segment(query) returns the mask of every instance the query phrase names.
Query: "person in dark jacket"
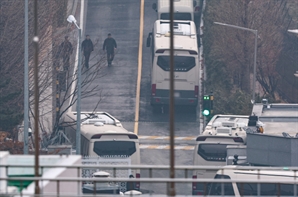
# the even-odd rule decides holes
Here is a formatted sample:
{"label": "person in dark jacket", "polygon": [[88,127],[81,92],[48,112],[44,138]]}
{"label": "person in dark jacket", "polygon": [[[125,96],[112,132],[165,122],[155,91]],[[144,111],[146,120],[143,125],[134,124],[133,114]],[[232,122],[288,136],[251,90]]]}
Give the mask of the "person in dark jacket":
{"label": "person in dark jacket", "polygon": [[63,65],[64,71],[68,70],[68,69],[70,65],[70,55],[71,55],[73,51],[73,47],[71,43],[68,39],[68,36],[65,36],[65,40],[61,43],[59,50],[59,52],[61,55],[63,59]]}
{"label": "person in dark jacket", "polygon": [[112,62],[114,57],[114,52],[116,48],[117,50],[117,45],[115,39],[113,38],[112,37],[110,33],[108,34],[108,38],[105,39],[103,46],[103,50],[106,50],[107,52],[107,58],[108,66],[110,66]]}
{"label": "person in dark jacket", "polygon": [[88,70],[89,67],[89,60],[91,53],[94,49],[94,47],[89,35],[86,35],[86,39],[82,42],[82,50],[84,54],[85,60],[85,65]]}

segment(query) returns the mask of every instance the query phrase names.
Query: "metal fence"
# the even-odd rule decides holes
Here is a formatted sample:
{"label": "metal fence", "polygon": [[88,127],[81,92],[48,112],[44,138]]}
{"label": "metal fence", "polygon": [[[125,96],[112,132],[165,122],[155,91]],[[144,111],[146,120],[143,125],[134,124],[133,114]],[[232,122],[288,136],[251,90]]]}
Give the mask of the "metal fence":
{"label": "metal fence", "polygon": [[[298,167],[285,168],[281,167],[264,167],[242,166],[228,166],[224,167],[212,166],[175,166],[175,172],[180,171],[180,175],[173,179],[164,177],[154,177],[154,171],[164,170],[169,171],[169,166],[165,165],[130,165],[132,166],[122,165],[114,166],[88,165],[88,169],[92,169],[105,171],[109,170],[115,172],[120,169],[138,169],[142,171],[141,178],[121,178],[117,177],[101,178],[94,177],[92,178],[82,178],[82,171],[87,165],[75,165],[71,166],[63,165],[44,165],[40,166],[40,172],[42,174],[50,169],[72,169],[72,173],[76,174],[76,178],[64,176],[56,178],[42,177],[15,176],[13,177],[9,176],[10,169],[17,168],[29,168],[33,169],[34,165],[0,165],[0,171],[6,173],[2,173],[0,179],[0,184],[6,184],[5,191],[1,191],[0,196],[34,196],[34,197],[41,196],[69,196],[73,197],[78,196],[113,196],[126,195],[121,193],[116,189],[112,189],[107,195],[96,189],[98,184],[104,187],[111,184],[124,182],[131,183],[140,183],[141,187],[142,196],[167,196],[168,187],[170,183],[175,183],[176,186],[180,184],[185,184],[190,186],[189,188],[195,184],[203,184],[206,191],[200,195],[204,196],[208,196],[207,186],[211,187],[217,184],[217,193],[212,194],[216,196],[263,196],[261,188],[267,184],[275,184],[277,189],[284,185],[291,185],[292,188],[290,193],[286,193],[286,196],[297,196],[297,175]],[[192,174],[193,170],[202,170],[213,171],[220,175],[220,174],[224,175],[226,171],[231,169],[235,170],[248,172],[253,170],[257,172],[256,179],[249,180],[245,178],[231,179],[219,178],[221,179],[214,179],[197,177],[197,179],[193,179]],[[256,193],[249,195],[242,192],[236,193],[232,193],[228,191],[237,186],[226,187],[227,185],[233,183],[239,185],[249,183],[256,185]],[[26,192],[24,189],[28,184],[37,181],[39,182],[41,194],[35,195],[34,192]],[[164,192],[156,193],[151,191],[143,192],[142,187],[143,184],[152,185],[151,189],[155,190],[155,185],[163,185]],[[272,179],[262,179],[260,175],[263,170],[276,171],[278,175],[273,177]],[[90,194],[83,194],[82,185],[83,182],[92,182],[94,189]],[[290,171],[293,175],[286,180],[278,177],[287,176],[282,174]],[[45,191],[43,186],[45,182],[52,183],[50,190]],[[18,183],[18,190],[12,191],[10,187],[11,183]],[[278,189],[275,195],[264,195],[267,196],[283,196],[282,190]],[[177,196],[189,196],[193,195],[190,190],[187,194],[182,195],[177,191]],[[65,187],[72,187],[73,192],[69,193],[64,191]],[[142,174],[147,174],[144,177]]]}

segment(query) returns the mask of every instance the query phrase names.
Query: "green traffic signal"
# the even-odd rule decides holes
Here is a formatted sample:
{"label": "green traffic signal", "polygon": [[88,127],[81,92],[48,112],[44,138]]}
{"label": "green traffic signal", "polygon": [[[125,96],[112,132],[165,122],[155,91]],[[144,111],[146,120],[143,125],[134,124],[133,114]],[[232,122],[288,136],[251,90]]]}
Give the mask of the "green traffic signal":
{"label": "green traffic signal", "polygon": [[203,95],[202,111],[202,114],[205,116],[210,116],[212,112],[213,108],[213,95]]}
{"label": "green traffic signal", "polygon": [[204,110],[202,111],[204,112],[202,112],[204,116],[209,116],[210,115],[210,111],[206,109]]}

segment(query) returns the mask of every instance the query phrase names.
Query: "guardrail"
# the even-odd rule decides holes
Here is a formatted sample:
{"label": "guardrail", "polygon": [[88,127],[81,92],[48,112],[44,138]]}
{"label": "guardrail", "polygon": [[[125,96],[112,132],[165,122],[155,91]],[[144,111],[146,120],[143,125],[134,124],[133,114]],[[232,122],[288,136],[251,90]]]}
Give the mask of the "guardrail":
{"label": "guardrail", "polygon": [[[29,168],[33,169],[34,165],[0,165],[0,171],[5,169],[6,175],[5,177],[0,177],[0,183],[4,181],[7,183],[17,181],[21,186],[28,182],[34,182],[38,181],[39,183],[48,182],[53,183],[51,192],[44,192],[41,187],[41,195],[35,195],[32,193],[27,193],[22,190],[18,192],[10,193],[8,187],[6,187],[6,191],[1,191],[0,196],[30,196],[34,197],[41,196],[69,196],[73,197],[78,196],[90,196],[90,194],[83,194],[81,188],[83,182],[92,182],[94,189],[92,195],[107,196],[107,194],[100,194],[96,189],[96,185],[99,183],[117,183],[122,182],[147,184],[165,184],[164,193],[166,194],[156,194],[152,192],[142,195],[157,196],[166,196],[168,183],[185,184],[190,185],[194,183],[200,183],[204,185],[215,183],[222,183],[221,195],[224,196],[225,188],[224,184],[235,182],[235,180],[227,179],[210,179],[197,177],[197,179],[189,178],[187,173],[196,170],[211,170],[215,171],[220,170],[220,174],[224,174],[225,170],[229,170],[233,169],[240,170],[257,170],[257,172],[261,172],[263,170],[286,171],[290,171],[294,172],[293,179],[287,180],[276,180],[278,179],[263,180],[259,178],[255,180],[237,179],[237,184],[248,183],[257,183],[259,189],[261,184],[270,184],[274,183],[279,185],[284,184],[292,184],[294,188],[292,196],[297,196],[297,185],[298,181],[297,176],[298,167],[291,167],[287,168],[283,167],[264,167],[242,166],[226,166],[222,167],[216,166],[175,166],[175,171],[179,170],[184,172],[183,178],[176,178],[172,179],[168,178],[153,177],[153,172],[157,170],[169,170],[169,165],[129,165],[131,166],[123,165],[112,166],[96,165],[75,165],[71,166],[63,165],[40,165],[40,171],[42,172],[52,168],[56,169],[60,168],[74,169],[77,173],[78,177],[61,177],[57,178],[41,177],[7,177],[9,170],[13,168]],[[86,167],[104,171],[106,169],[112,169],[115,171],[121,169],[138,169],[144,172],[149,171],[147,177],[141,176],[141,178],[117,178],[113,177],[105,178],[84,178],[80,177],[82,169],[86,168]],[[72,187],[77,184],[77,192],[70,194],[60,191],[68,183],[72,183]],[[119,191],[113,190],[109,196],[114,195],[119,196]],[[257,196],[261,196],[260,190],[258,192]],[[205,193],[206,196],[209,193]]]}
{"label": "guardrail", "polygon": [[[265,167],[259,166],[228,166],[203,166],[183,165],[176,165],[174,170],[204,170],[202,169],[210,170],[220,170],[229,169],[237,167],[237,169],[244,170],[277,170],[298,171],[298,166],[296,167],[273,167],[263,166]],[[111,166],[101,165],[87,165],[89,169],[90,168],[102,168],[109,169],[113,168],[128,169],[133,169],[162,170],[168,170],[170,166],[168,165],[128,165],[130,166],[124,165]],[[42,164],[44,165],[39,165],[39,168],[84,168],[87,166],[83,164],[81,165],[71,165],[73,166],[58,164],[60,165],[52,164],[48,165]],[[8,168],[19,167],[23,167],[27,168],[28,167],[33,168],[36,166],[29,164],[0,164],[0,169],[3,168],[7,169]]]}

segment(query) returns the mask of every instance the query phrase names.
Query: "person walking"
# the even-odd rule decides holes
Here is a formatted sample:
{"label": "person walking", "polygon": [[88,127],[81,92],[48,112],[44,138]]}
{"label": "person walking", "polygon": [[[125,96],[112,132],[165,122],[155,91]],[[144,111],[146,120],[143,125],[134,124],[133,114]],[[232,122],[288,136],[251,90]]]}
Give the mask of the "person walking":
{"label": "person walking", "polygon": [[70,63],[70,55],[71,55],[73,51],[73,47],[71,43],[68,39],[68,36],[65,36],[65,40],[61,43],[59,51],[59,55],[60,53],[63,59],[63,67],[64,71],[67,71],[69,69]]}
{"label": "person walking", "polygon": [[117,45],[115,39],[113,38],[112,37],[111,33],[109,33],[107,38],[104,40],[103,48],[104,52],[106,49],[107,54],[107,58],[108,66],[111,66],[111,64],[114,58],[114,53],[116,48],[117,50]]}
{"label": "person walking", "polygon": [[89,66],[89,60],[91,52],[94,50],[94,47],[89,35],[86,35],[86,37],[84,41],[82,43],[82,50],[84,54],[85,60],[85,65],[88,70]]}

